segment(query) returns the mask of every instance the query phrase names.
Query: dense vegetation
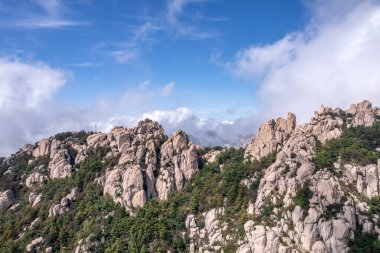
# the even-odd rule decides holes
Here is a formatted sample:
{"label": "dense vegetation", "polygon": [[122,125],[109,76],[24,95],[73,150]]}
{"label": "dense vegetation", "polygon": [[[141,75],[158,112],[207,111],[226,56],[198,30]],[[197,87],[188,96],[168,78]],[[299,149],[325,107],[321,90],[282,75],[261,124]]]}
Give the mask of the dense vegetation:
{"label": "dense vegetation", "polygon": [[[228,149],[222,152],[214,163],[202,165],[200,171],[187,183],[182,191],[173,193],[167,201],[150,200],[145,207],[140,209],[132,216],[126,212],[124,208],[103,195],[102,187],[93,181],[104,174],[106,169],[117,164],[119,157],[105,158],[108,151],[105,147],[89,150],[86,159],[77,165],[71,178],[46,181],[38,190],[44,198],[39,209],[32,209],[27,199],[31,190],[19,183],[25,180],[24,175],[29,173],[36,167],[42,165],[47,166],[49,159],[48,155],[35,160],[32,164],[27,164],[30,157],[22,152],[10,158],[8,163],[0,159],[0,191],[10,189],[14,192],[19,204],[15,208],[0,212],[0,252],[24,252],[26,245],[39,236],[43,236],[42,248],[52,246],[54,252],[73,252],[79,240],[88,238],[93,252],[188,252],[189,238],[184,234],[186,215],[193,214],[198,218],[198,222],[202,223],[202,213],[214,208],[225,207],[225,213],[221,220],[228,225],[227,232],[234,236],[224,248],[224,253],[236,252],[236,242],[244,233],[243,225],[249,219],[269,226],[273,225],[272,216],[275,206],[268,202],[260,214],[250,218],[246,212],[249,202],[256,200],[259,184],[265,170],[275,159],[275,153],[259,161],[243,162],[244,149]],[[333,164],[340,156],[342,163],[354,163],[362,165],[375,162],[380,156],[376,149],[380,143],[380,124],[369,127],[361,127],[345,129],[340,138],[330,141],[323,146],[318,146],[315,162],[317,168],[333,168]],[[380,252],[380,246],[375,234],[361,233],[357,231],[354,240],[349,244],[353,252]],[[71,204],[70,211],[56,217],[48,217],[50,207],[71,191],[74,187],[78,187],[80,191],[78,198]],[[293,204],[308,209],[311,192],[306,184],[293,197]],[[371,214],[380,214],[380,198],[374,197],[368,201]],[[84,141],[87,132],[57,134],[56,138],[74,138]],[[327,206],[326,217],[332,220],[341,209],[340,205]],[[67,145],[69,155],[72,161],[76,158],[76,151]],[[37,217],[39,221],[32,229],[28,227]],[[8,173],[4,176],[4,172],[8,170],[9,164],[12,164],[12,173]],[[242,179],[249,179],[249,185],[242,184]],[[199,150],[200,155],[210,151],[210,149]]]}
{"label": "dense vegetation", "polygon": [[[107,151],[104,147],[89,151],[89,156],[81,163],[71,178],[48,181],[41,187],[40,191],[44,197],[40,208],[36,211],[30,207],[27,199],[30,191],[24,187],[12,189],[18,193],[18,199],[25,200],[13,210],[0,213],[0,241],[7,243],[0,244],[0,252],[23,252],[29,242],[39,236],[43,236],[44,240],[41,246],[52,246],[54,252],[72,252],[80,239],[88,238],[92,241],[103,241],[94,248],[95,252],[166,252],[170,250],[174,252],[188,252],[189,239],[183,235],[185,228],[185,219],[188,214],[194,214],[198,216],[203,212],[212,208],[224,206],[226,214],[225,218],[231,230],[242,230],[243,224],[247,220],[246,209],[248,205],[248,200],[256,197],[258,185],[262,173],[274,160],[274,154],[259,162],[243,162],[244,149],[231,149],[222,152],[215,163],[205,165],[195,177],[186,184],[183,191],[174,193],[167,201],[150,200],[145,207],[138,210],[134,216],[130,216],[122,207],[103,195],[101,186],[95,184],[93,179],[105,173],[105,168],[116,165],[118,157],[104,159]],[[49,208],[70,192],[73,187],[79,187],[81,193],[78,198],[70,207],[71,211],[56,217],[48,217]],[[249,188],[241,184],[241,180],[256,175],[256,179]],[[16,163],[20,170],[31,167],[25,163],[27,159],[21,156]],[[22,237],[17,237],[35,218],[39,218],[39,223],[32,229],[26,229]],[[225,247],[225,252],[232,252],[236,249],[234,244]],[[47,162],[42,157],[38,163]]]}
{"label": "dense vegetation", "polygon": [[54,136],[54,138],[60,141],[66,140],[69,138],[76,139],[79,144],[86,144],[87,138],[93,132],[87,132],[83,130],[76,132],[65,132],[59,133]]}
{"label": "dense vegetation", "polygon": [[339,157],[342,163],[354,163],[360,165],[364,165],[372,163],[377,163],[377,161],[380,157],[380,152],[376,152],[376,147],[380,147],[380,123],[376,123],[371,127],[360,126],[353,128],[346,128],[343,132],[340,138],[334,139],[327,142],[326,145],[319,146],[316,154],[315,163],[317,168],[333,168],[333,163],[338,161]]}
{"label": "dense vegetation", "polygon": [[[350,163],[364,166],[365,165],[377,163],[377,159],[380,159],[380,153],[375,149],[380,146],[380,123],[376,123],[369,127],[361,126],[345,129],[340,137],[329,141],[324,146],[320,145],[319,144],[314,162],[319,169],[328,168],[335,171],[333,163],[338,161],[340,157],[341,164],[345,164]],[[354,253],[380,253],[380,242],[378,239],[378,235],[374,233],[362,233],[360,229],[355,232],[355,239],[349,242],[349,246]],[[372,197],[368,202],[370,209],[370,214],[380,214],[380,197]],[[335,217],[336,213],[341,209],[341,205],[332,205],[327,207],[326,216],[331,218]],[[297,198],[301,200],[306,198]]]}
{"label": "dense vegetation", "polygon": [[378,239],[378,235],[374,233],[362,233],[359,229],[355,234],[355,239],[350,241],[349,242],[349,246],[351,249],[353,253],[380,253],[380,242]]}

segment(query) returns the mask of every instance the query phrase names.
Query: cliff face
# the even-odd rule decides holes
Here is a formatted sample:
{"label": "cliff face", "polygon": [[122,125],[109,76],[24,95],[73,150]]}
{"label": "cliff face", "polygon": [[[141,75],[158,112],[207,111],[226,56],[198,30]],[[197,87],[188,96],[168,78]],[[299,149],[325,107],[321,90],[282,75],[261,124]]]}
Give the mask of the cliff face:
{"label": "cliff face", "polygon": [[[380,195],[380,163],[368,164],[363,166],[352,164],[345,164],[337,160],[334,164],[334,168],[317,168],[314,162],[318,145],[324,144],[329,140],[338,138],[345,128],[361,126],[371,126],[379,118],[380,112],[379,108],[373,108],[369,100],[352,106],[346,111],[339,109],[333,109],[323,106],[308,123],[295,127],[295,116],[290,113],[287,120],[283,119],[271,120],[260,127],[259,132],[245,150],[245,159],[258,160],[273,152],[277,152],[276,161],[266,169],[259,185],[255,201],[251,201],[247,210],[247,215],[255,218],[244,223],[244,237],[237,242],[239,246],[237,252],[242,253],[271,252],[351,252],[348,242],[355,239],[355,231],[360,230],[364,233],[371,233],[380,234],[379,213],[374,214],[370,213],[369,200]],[[225,245],[229,238],[221,229],[220,220],[224,219],[220,209],[211,211],[205,215],[213,217],[208,220],[214,220],[210,226],[215,227],[212,233],[207,228],[204,233],[201,228],[197,227],[193,216],[188,216],[187,226],[194,245],[203,248],[213,248],[215,253],[220,245]],[[269,206],[271,210],[268,218],[270,225],[258,222],[257,218],[267,211]],[[309,205],[301,206],[296,200],[302,192],[308,192],[304,197]],[[207,234],[215,239],[210,241],[195,239],[202,237],[202,233]],[[213,244],[216,239],[218,243]]]}
{"label": "cliff face", "polygon": [[[62,133],[31,145],[26,145],[11,157],[0,159],[0,219],[6,224],[0,237],[23,250],[34,252],[54,252],[67,248],[80,252],[97,252],[101,251],[116,252],[123,247],[131,252],[137,252],[143,247],[146,252],[216,252],[237,252],[241,253],[274,252],[288,253],[293,252],[352,252],[351,242],[367,234],[376,239],[380,233],[380,163],[375,159],[380,158],[380,128],[373,133],[364,127],[376,126],[380,118],[380,109],[373,107],[368,100],[351,106],[346,110],[322,107],[308,123],[296,126],[296,115],[289,113],[287,119],[270,120],[261,126],[258,133],[244,150],[230,149],[202,149],[190,142],[185,132],[178,131],[168,138],[159,123],[147,119],[142,121],[134,128],[115,127],[110,133]],[[358,129],[362,139],[352,134],[347,134],[347,129]],[[126,211],[133,216],[120,215],[119,207]],[[332,146],[331,140],[339,141],[343,137],[348,139]],[[16,220],[16,224],[6,223],[10,218]],[[72,238],[75,243],[69,243],[66,237]],[[367,159],[357,160],[365,153]],[[363,151],[362,144],[371,149]],[[62,235],[50,227],[66,233]],[[72,226],[69,232],[65,226]],[[99,188],[99,197],[95,194]],[[352,150],[347,151],[348,144]]]}
{"label": "cliff face", "polygon": [[[118,126],[108,133],[95,133],[88,136],[86,142],[79,143],[76,139],[57,140],[56,138],[44,139],[29,149],[34,159],[46,155],[50,157],[48,168],[48,175],[41,175],[37,172],[30,174],[28,181],[38,182],[44,179],[53,179],[70,177],[74,171],[74,166],[86,158],[88,150],[102,148],[107,150],[106,158],[114,157],[118,159],[117,165],[107,168],[107,172],[96,179],[104,189],[104,195],[111,196],[114,201],[121,204],[130,210],[144,206],[148,199],[157,197],[162,200],[166,200],[173,191],[182,189],[185,182],[190,179],[198,170],[198,158],[196,146],[190,142],[187,135],[182,131],[177,131],[169,139],[165,134],[163,128],[156,122],[147,119],[138,123],[137,127],[128,129]],[[75,157],[70,156],[70,150],[74,150]]]}
{"label": "cliff face", "polygon": [[[348,241],[354,238],[354,232],[358,226],[362,226],[365,232],[380,232],[377,216],[372,218],[361,215],[369,209],[366,203],[354,196],[355,192],[367,194],[368,198],[380,195],[379,186],[379,168],[377,164],[368,165],[363,167],[359,166],[345,165],[341,168],[336,160],[335,168],[340,170],[340,175],[335,174],[327,168],[317,170],[313,160],[318,142],[325,143],[329,140],[339,137],[344,127],[364,125],[369,126],[373,124],[376,117],[380,112],[377,108],[373,108],[367,100],[357,105],[353,105],[346,111],[322,107],[310,122],[295,128],[287,139],[282,143],[283,147],[277,155],[276,162],[267,169],[260,183],[257,200],[251,204],[249,213],[258,214],[269,202],[275,205],[280,203],[287,208],[293,204],[293,199],[297,192],[305,186],[311,191],[309,208],[303,210],[299,205],[292,210],[279,208],[273,212],[283,212],[283,217],[277,220],[272,228],[256,226],[252,223],[247,222],[245,228],[247,239],[245,243],[239,248],[239,252],[286,252],[293,248],[297,248],[302,252],[349,252]],[[339,206],[339,211],[333,219],[326,219],[326,214],[332,206]],[[356,189],[345,190],[348,184],[357,185]],[[288,246],[282,245],[280,241],[286,241]],[[291,223],[293,229],[288,228]],[[364,184],[367,189],[362,189]]]}

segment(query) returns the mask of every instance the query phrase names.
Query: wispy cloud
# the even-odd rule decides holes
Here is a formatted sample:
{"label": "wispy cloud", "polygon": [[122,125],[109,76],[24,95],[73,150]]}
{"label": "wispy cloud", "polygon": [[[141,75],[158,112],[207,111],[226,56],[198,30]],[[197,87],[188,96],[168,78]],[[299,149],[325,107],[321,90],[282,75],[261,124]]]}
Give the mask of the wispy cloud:
{"label": "wispy cloud", "polygon": [[125,15],[123,16],[129,19],[133,19],[141,22],[140,24],[130,29],[130,34],[128,39],[123,42],[113,43],[106,43],[101,47],[106,49],[108,55],[112,56],[117,63],[128,63],[138,58],[146,49],[151,47],[156,42],[164,39],[183,38],[191,40],[202,40],[216,37],[220,34],[216,31],[206,29],[200,25],[205,23],[226,21],[228,19],[217,17],[207,17],[198,11],[191,12],[185,12],[190,5],[196,5],[205,2],[205,0],[168,0],[165,4],[162,10],[153,15]]}
{"label": "wispy cloud", "polygon": [[87,22],[83,22],[68,20],[49,18],[33,17],[35,18],[22,19],[13,21],[9,26],[22,28],[39,29],[37,28],[46,29],[50,29],[48,28],[54,29],[77,26],[89,25],[89,23]]}
{"label": "wispy cloud", "polygon": [[[203,30],[196,26],[187,22],[183,22],[181,18],[183,15],[186,8],[187,7],[192,4],[198,4],[204,2],[204,0],[169,0],[167,5],[167,9],[166,20],[169,25],[173,29],[182,36],[188,37],[190,39],[195,40],[199,40],[212,38],[218,36],[218,33],[214,31],[209,31]],[[192,15],[198,18],[202,15],[198,11]]]}
{"label": "wispy cloud", "polygon": [[[129,49],[123,49],[116,51],[112,51],[108,52],[108,56],[109,55],[118,63],[126,63],[131,61],[137,58],[138,54],[138,53],[137,49],[131,49],[127,48]],[[136,51],[133,51],[134,50]]]}
{"label": "wispy cloud", "polygon": [[175,87],[175,83],[173,82],[169,82],[169,83],[164,86],[164,87],[160,89],[160,94],[163,96],[167,96],[171,95],[173,90]]}
{"label": "wispy cloud", "polygon": [[83,21],[75,19],[69,17],[70,9],[65,1],[59,0],[32,0],[22,5],[12,5],[10,2],[2,7],[7,11],[3,11],[3,19],[2,26],[11,27],[31,29],[56,29],[69,27],[89,25],[89,21]]}
{"label": "wispy cloud", "polygon": [[131,31],[130,37],[128,40],[121,42],[112,42],[104,43],[100,44],[99,48],[106,51],[106,54],[114,59],[118,63],[128,63],[137,59],[142,49],[145,49],[151,45],[155,40],[153,36],[155,33],[161,30],[161,27],[149,21],[150,22],[145,22],[141,25],[133,28]]}
{"label": "wispy cloud", "polygon": [[93,68],[100,67],[104,64],[100,63],[92,62],[81,62],[79,63],[75,63],[67,64],[67,66],[76,67],[86,67]]}

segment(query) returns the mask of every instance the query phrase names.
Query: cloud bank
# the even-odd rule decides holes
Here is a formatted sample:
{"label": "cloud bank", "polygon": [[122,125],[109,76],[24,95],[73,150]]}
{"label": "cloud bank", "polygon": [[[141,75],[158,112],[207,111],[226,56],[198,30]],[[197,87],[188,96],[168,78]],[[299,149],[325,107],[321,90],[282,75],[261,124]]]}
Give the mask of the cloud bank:
{"label": "cloud bank", "polygon": [[211,119],[201,119],[190,108],[182,107],[166,110],[155,110],[157,102],[166,99],[171,99],[176,85],[175,82],[169,82],[157,88],[152,88],[150,80],[145,80],[135,87],[127,90],[115,99],[103,99],[89,107],[80,106],[56,101],[60,90],[70,79],[70,73],[60,69],[52,67],[42,62],[29,61],[12,58],[0,57],[0,117],[0,156],[8,155],[15,152],[26,143],[32,143],[60,132],[69,131],[77,131],[81,129],[108,132],[115,126],[135,127],[141,119],[150,118],[161,123],[165,129],[168,135],[179,129],[184,130],[190,134],[192,139],[203,145],[221,145],[230,144],[237,145],[248,139],[252,135],[242,136],[243,128],[250,133],[252,133],[252,122],[244,120],[239,123],[240,127],[233,128],[234,122],[218,122]]}
{"label": "cloud bank", "polygon": [[369,99],[375,104],[380,105],[380,59],[377,54],[380,50],[380,7],[378,1],[313,1],[308,4],[313,15],[312,21],[305,30],[288,34],[281,39],[271,44],[260,46],[253,46],[240,50],[232,61],[228,62],[225,66],[234,75],[240,78],[250,79],[259,84],[259,90],[257,98],[261,100],[262,112],[271,117],[284,115],[288,110],[296,113],[301,122],[308,120],[314,110],[318,109],[321,104],[346,108],[352,103],[365,99]]}

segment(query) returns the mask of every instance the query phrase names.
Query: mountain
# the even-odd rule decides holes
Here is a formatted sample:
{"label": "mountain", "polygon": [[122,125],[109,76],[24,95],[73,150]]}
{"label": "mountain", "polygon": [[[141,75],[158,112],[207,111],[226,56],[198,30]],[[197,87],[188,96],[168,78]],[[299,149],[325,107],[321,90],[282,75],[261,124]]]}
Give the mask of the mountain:
{"label": "mountain", "polygon": [[158,123],[148,119],[142,121],[134,128],[115,127],[110,133],[74,132],[61,133],[32,145],[28,144],[10,157],[0,158],[0,252],[229,252],[249,253],[266,252],[380,252],[379,236],[380,232],[380,110],[368,101],[364,101],[345,110],[322,107],[309,122],[297,126],[295,114],[289,113],[286,119],[271,120],[263,124],[246,148],[203,148],[192,143],[185,132],[179,130],[169,137]]}

